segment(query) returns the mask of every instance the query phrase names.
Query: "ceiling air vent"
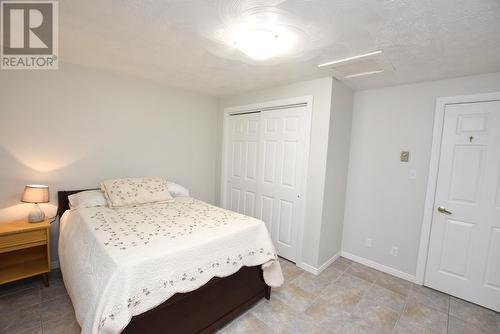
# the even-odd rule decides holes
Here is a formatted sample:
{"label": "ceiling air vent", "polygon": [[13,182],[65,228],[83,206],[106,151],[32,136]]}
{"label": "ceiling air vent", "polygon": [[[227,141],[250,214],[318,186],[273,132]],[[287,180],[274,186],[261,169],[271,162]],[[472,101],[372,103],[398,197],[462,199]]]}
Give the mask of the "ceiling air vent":
{"label": "ceiling air vent", "polygon": [[319,68],[330,68],[337,79],[351,79],[359,77],[390,72],[394,70],[391,64],[386,58],[381,50],[356,56],[333,61],[318,65]]}

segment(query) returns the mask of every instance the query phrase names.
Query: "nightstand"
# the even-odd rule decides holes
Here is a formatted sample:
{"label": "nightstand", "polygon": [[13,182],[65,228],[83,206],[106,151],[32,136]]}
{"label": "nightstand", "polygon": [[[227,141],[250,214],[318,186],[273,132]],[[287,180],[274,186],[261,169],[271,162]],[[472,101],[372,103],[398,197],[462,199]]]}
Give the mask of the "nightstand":
{"label": "nightstand", "polygon": [[39,223],[30,223],[26,221],[17,221],[0,223],[0,284],[9,282],[37,275],[42,275],[43,281],[46,286],[50,285],[48,275],[50,271],[50,223],[46,220]]}

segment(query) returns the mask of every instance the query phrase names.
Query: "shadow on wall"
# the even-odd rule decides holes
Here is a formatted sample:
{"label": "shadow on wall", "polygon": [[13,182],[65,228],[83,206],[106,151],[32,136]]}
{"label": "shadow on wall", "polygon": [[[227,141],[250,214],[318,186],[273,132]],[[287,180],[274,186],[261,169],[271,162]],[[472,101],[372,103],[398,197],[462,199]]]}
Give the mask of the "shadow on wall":
{"label": "shadow on wall", "polygon": [[77,161],[63,162],[61,158],[57,161],[52,161],[46,157],[37,162],[36,160],[23,160],[4,147],[0,147],[0,161],[2,162],[0,173],[0,183],[2,186],[2,191],[0,199],[0,222],[26,218],[33,204],[25,203],[20,203],[20,199],[23,189],[26,184],[45,184],[50,186],[50,197],[51,203],[44,203],[39,205],[48,217],[54,217],[57,210],[56,194],[57,190],[54,187],[55,175],[60,173],[62,169],[66,168]]}
{"label": "shadow on wall", "polygon": [[[62,137],[57,141],[66,144],[47,148],[47,144],[34,142],[29,146],[14,142],[0,144],[0,223],[11,220],[26,219],[31,208],[31,204],[21,204],[20,200],[23,189],[26,184],[40,183],[50,186],[50,203],[40,205],[48,217],[55,217],[57,209],[57,191],[64,190],[96,188],[102,180],[113,178],[136,177],[147,175],[167,177],[187,187],[193,196],[207,201],[211,200],[208,191],[203,192],[203,186],[198,186],[208,179],[204,169],[199,167],[201,161],[206,160],[207,156],[202,156],[195,150],[178,150],[175,145],[165,147],[165,141],[148,138],[144,139],[142,133],[131,136],[126,132],[127,144],[104,142],[93,143],[81,149],[78,145]],[[59,224],[56,220],[51,227],[52,260],[57,261],[57,251]],[[200,142],[194,141],[187,147],[197,147]]]}
{"label": "shadow on wall", "polygon": [[[30,204],[20,204],[20,199],[23,188],[26,184],[44,184],[50,187],[50,204],[42,206],[47,216],[55,216],[57,200],[57,191],[62,190],[93,188],[97,187],[102,180],[113,178],[132,177],[139,177],[147,175],[167,177],[191,190],[192,195],[206,201],[210,201],[206,191],[200,193],[199,183],[207,179],[204,171],[197,162],[206,158],[199,158],[199,153],[193,150],[177,150],[175,146],[171,147],[165,147],[165,141],[146,138],[140,134],[131,136],[126,132],[127,144],[119,143],[101,142],[82,148],[75,144],[69,139],[60,138],[60,142],[64,142],[67,146],[61,145],[56,147],[46,148],[43,144],[38,146],[36,142],[28,146],[13,142],[0,144],[0,222],[12,219],[25,218],[29,212]],[[197,141],[189,145],[194,147]]]}
{"label": "shadow on wall", "polygon": [[[28,165],[17,158],[2,146],[0,146],[0,185],[2,190],[0,193],[0,223],[7,221],[26,219],[33,204],[25,203],[21,203],[20,200],[23,188],[26,184],[35,183],[47,184],[50,188],[50,203],[44,203],[40,204],[41,209],[45,212],[47,218],[55,217],[57,210],[56,192],[52,184],[54,180],[56,169],[49,169],[47,163],[41,163],[39,169],[34,162]],[[51,257],[53,260],[53,265],[56,265],[58,257],[57,252],[58,234],[59,230],[58,221],[51,225],[50,231],[51,237]],[[68,166],[59,164],[60,169]]]}
{"label": "shadow on wall", "polygon": [[[39,160],[34,155],[30,160],[22,158],[29,155],[24,153],[22,157],[19,152],[15,154],[3,146],[0,146],[0,183],[2,191],[0,193],[0,223],[7,221],[26,219],[33,204],[19,202],[25,185],[36,183],[48,185],[50,194],[50,202],[40,204],[41,209],[45,212],[47,219],[57,216],[57,191],[64,187],[66,183],[75,182],[71,187],[79,187],[81,182],[88,181],[84,176],[89,169],[86,169],[87,165],[92,164],[89,160],[81,166],[75,167],[91,157],[81,156],[78,160],[74,154],[69,154],[70,159],[66,160],[67,155],[61,154],[52,159],[53,154],[47,154],[43,155],[43,148],[41,148],[42,155],[38,154]],[[58,258],[57,253],[57,249],[59,229],[59,223],[57,219],[51,226],[50,232],[51,236],[51,254],[53,265],[57,265]],[[74,180],[76,175],[78,175],[77,180]]]}

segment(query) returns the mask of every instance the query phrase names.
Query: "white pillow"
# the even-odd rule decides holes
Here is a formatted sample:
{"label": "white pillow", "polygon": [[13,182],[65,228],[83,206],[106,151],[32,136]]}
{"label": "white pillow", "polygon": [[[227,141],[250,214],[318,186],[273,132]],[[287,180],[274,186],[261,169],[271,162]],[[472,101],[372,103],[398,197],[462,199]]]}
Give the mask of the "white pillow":
{"label": "white pillow", "polygon": [[73,209],[86,208],[100,206],[107,206],[107,202],[103,193],[101,190],[91,190],[87,191],[83,191],[68,196],[70,208]]}
{"label": "white pillow", "polygon": [[167,188],[170,193],[172,197],[190,197],[189,190],[182,186],[178,184],[171,181],[167,181]]}

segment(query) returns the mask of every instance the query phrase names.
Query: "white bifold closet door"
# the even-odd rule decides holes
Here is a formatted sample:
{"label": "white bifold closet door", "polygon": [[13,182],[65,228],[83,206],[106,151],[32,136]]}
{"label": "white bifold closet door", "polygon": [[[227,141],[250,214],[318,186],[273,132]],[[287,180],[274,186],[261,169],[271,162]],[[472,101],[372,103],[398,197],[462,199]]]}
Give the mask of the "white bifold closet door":
{"label": "white bifold closet door", "polygon": [[256,202],[257,196],[258,168],[259,150],[261,129],[260,118],[260,112],[230,116],[229,128],[228,163],[227,198],[225,208],[250,216],[256,216]]}
{"label": "white bifold closet door", "polygon": [[233,115],[229,116],[229,128],[227,148],[227,170],[226,207],[232,210],[261,219],[265,222],[279,255],[292,261],[296,261],[299,223],[303,216],[303,206],[301,192],[304,175],[306,139],[305,123],[306,107],[293,107],[288,108]]}

